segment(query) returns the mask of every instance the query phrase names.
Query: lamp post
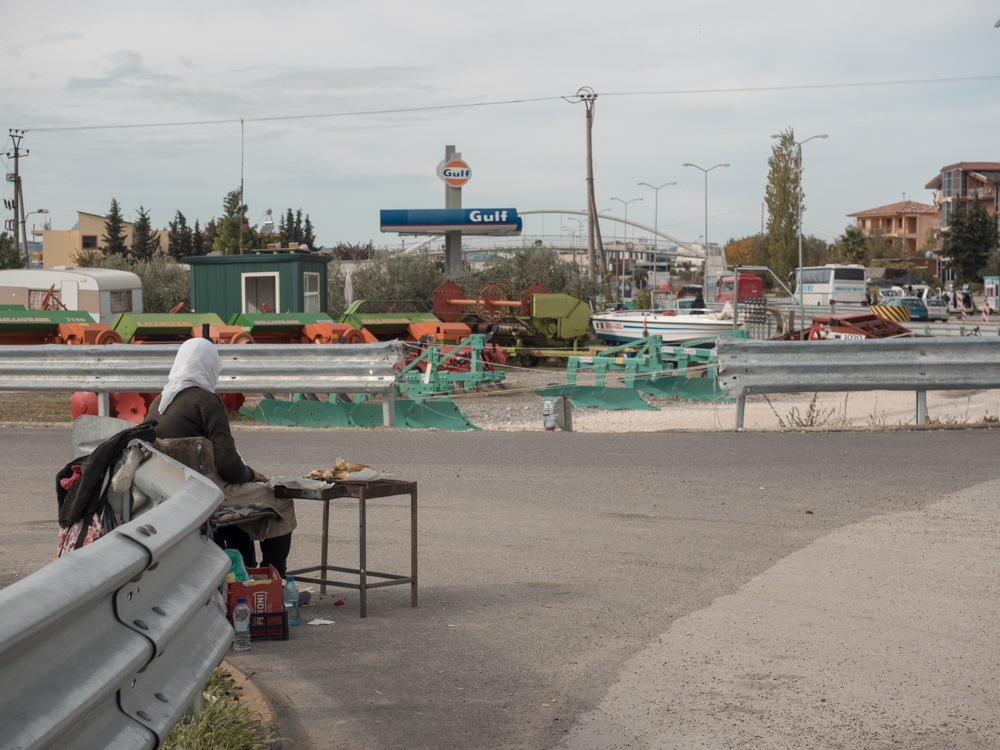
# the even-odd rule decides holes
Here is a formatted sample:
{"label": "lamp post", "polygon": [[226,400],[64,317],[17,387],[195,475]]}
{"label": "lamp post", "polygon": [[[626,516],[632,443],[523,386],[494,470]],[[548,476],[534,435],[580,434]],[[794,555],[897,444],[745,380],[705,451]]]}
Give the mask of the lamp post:
{"label": "lamp post", "polygon": [[[628,206],[631,202],[642,201],[644,198],[638,197],[627,201],[616,197],[611,197],[610,200],[614,200],[623,203],[625,207],[625,228],[623,232],[625,241],[628,241],[628,221],[627,217],[628,213]],[[624,274],[624,254],[623,250],[619,250],[619,265],[621,269],[619,276]]]}
{"label": "lamp post", "polygon": [[30,261],[31,255],[27,245],[26,230],[26,224],[28,216],[35,214],[48,214],[50,210],[44,209],[37,209],[39,210],[29,212],[25,215],[22,221],[22,235],[25,239],[25,268],[30,268]]}
{"label": "lamp post", "polygon": [[[693,167],[700,170],[704,173],[705,193],[705,223],[704,244],[706,268],[707,270],[708,252],[709,247],[708,238],[708,173],[713,170],[720,167],[729,167],[729,163],[718,164],[710,168],[706,169],[692,163],[684,163],[683,167]],[[724,248],[722,250],[722,257],[723,271],[725,270],[726,262]]]}
{"label": "lamp post", "polygon": [[[796,279],[796,291],[801,306],[803,303],[801,271],[803,264],[802,239],[802,224],[801,220],[802,200],[801,175],[802,161],[802,145],[807,142],[814,139],[824,139],[828,138],[828,134],[819,134],[806,139],[802,141],[793,141],[797,147],[797,163],[796,167],[797,189],[796,197],[797,201],[798,259],[798,271]],[[771,137],[775,139],[782,139],[782,134],[773,134]]]}
{"label": "lamp post", "polygon": [[654,228],[655,232],[654,241],[654,262],[657,262],[658,246],[658,240],[659,236],[658,231],[658,190],[667,186],[676,185],[676,181],[665,183],[657,187],[645,182],[639,182],[637,186],[646,186],[654,189],[655,195],[654,222]]}

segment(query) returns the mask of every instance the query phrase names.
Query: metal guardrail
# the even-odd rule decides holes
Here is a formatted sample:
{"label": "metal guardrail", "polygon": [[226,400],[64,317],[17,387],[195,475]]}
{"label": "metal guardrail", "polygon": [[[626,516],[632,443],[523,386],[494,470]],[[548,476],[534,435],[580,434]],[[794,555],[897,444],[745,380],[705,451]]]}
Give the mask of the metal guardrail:
{"label": "metal guardrail", "polygon": [[916,423],[922,425],[926,417],[926,390],[971,390],[1000,388],[1000,340],[992,338],[932,338],[810,342],[787,342],[753,341],[720,337],[718,345],[719,383],[724,393],[737,397],[736,430],[742,430],[746,396],[752,394],[829,391],[910,390],[917,392]]}
{"label": "metal guardrail", "polygon": [[[217,345],[223,364],[217,387],[217,392],[273,392],[383,393],[384,424],[394,426],[395,411],[393,407],[396,364],[402,361],[402,345],[397,340],[378,344],[300,345]],[[159,392],[166,383],[179,344],[137,345],[118,344],[102,346],[0,346],[0,391],[87,391],[100,393],[99,414],[108,415],[107,394],[111,392]]]}
{"label": "metal guardrail", "polygon": [[232,627],[209,600],[230,567],[229,557],[206,536],[206,522],[222,499],[222,492],[209,480],[145,445],[154,454],[137,471],[133,485],[162,504],[89,545],[64,556],[0,592],[0,750],[58,747],[67,750],[102,748],[156,748],[202,690],[208,675],[221,661],[232,639]]}

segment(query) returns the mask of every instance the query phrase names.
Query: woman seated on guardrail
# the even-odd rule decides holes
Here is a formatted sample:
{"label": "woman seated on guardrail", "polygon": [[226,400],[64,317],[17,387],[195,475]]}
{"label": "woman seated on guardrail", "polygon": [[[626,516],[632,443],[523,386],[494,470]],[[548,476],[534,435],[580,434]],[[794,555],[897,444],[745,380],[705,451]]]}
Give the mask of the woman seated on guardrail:
{"label": "woman seated on guardrail", "polygon": [[211,440],[216,470],[208,476],[225,492],[224,506],[268,505],[275,510],[278,518],[261,518],[219,528],[214,537],[221,547],[239,550],[247,567],[254,567],[256,559],[254,541],[260,542],[262,566],[272,565],[283,578],[286,573],[286,563],[291,544],[291,534],[296,525],[293,500],[275,498],[274,493],[263,484],[268,478],[245,464],[237,449],[230,429],[227,411],[215,392],[222,365],[218,352],[209,339],[193,338],[184,342],[178,351],[163,392],[150,405],[147,419],[156,422],[156,436],[161,439],[203,437]]}

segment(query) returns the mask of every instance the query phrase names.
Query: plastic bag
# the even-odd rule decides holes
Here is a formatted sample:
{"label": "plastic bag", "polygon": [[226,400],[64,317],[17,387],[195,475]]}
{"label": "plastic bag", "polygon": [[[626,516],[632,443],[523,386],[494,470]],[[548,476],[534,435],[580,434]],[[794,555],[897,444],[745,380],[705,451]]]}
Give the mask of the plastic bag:
{"label": "plastic bag", "polygon": [[241,554],[238,550],[232,549],[225,549],[224,552],[231,558],[231,566],[230,571],[235,577],[235,582],[245,582],[249,580],[249,576],[243,559]]}
{"label": "plastic bag", "polygon": [[142,449],[138,446],[130,446],[124,451],[120,466],[113,476],[111,483],[111,489],[119,493],[125,493],[131,485],[135,474],[144,457]]}

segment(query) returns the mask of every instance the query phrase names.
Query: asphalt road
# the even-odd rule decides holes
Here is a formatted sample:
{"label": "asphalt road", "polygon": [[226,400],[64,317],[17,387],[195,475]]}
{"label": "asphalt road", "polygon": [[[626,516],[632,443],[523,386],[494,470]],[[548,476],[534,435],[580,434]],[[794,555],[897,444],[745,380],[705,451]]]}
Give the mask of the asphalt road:
{"label": "asphalt road", "polygon": [[[299,475],[331,464],[336,457],[365,462],[420,484],[420,608],[410,608],[407,586],[370,592],[368,619],[359,619],[356,592],[339,589],[303,611],[304,619],[327,618],[335,625],[299,626],[290,641],[256,642],[249,654],[230,653],[232,663],[251,677],[276,706],[283,734],[298,748],[542,748],[555,746],[624,679],[623,665],[658,642],[677,620],[705,609],[794,553],[837,530],[878,514],[918,511],[948,494],[1000,477],[995,455],[999,435],[991,431],[856,433],[671,434],[451,433],[382,430],[316,431],[238,431],[236,440],[248,462],[263,473]],[[0,445],[4,455],[0,584],[51,560],[57,536],[53,476],[68,459],[68,429],[0,429]],[[406,572],[409,558],[408,505],[400,498],[369,505],[369,569]],[[318,562],[320,507],[302,502],[289,565],[299,567]],[[333,561],[350,566],[356,562],[357,507],[344,503],[333,514]]]}

